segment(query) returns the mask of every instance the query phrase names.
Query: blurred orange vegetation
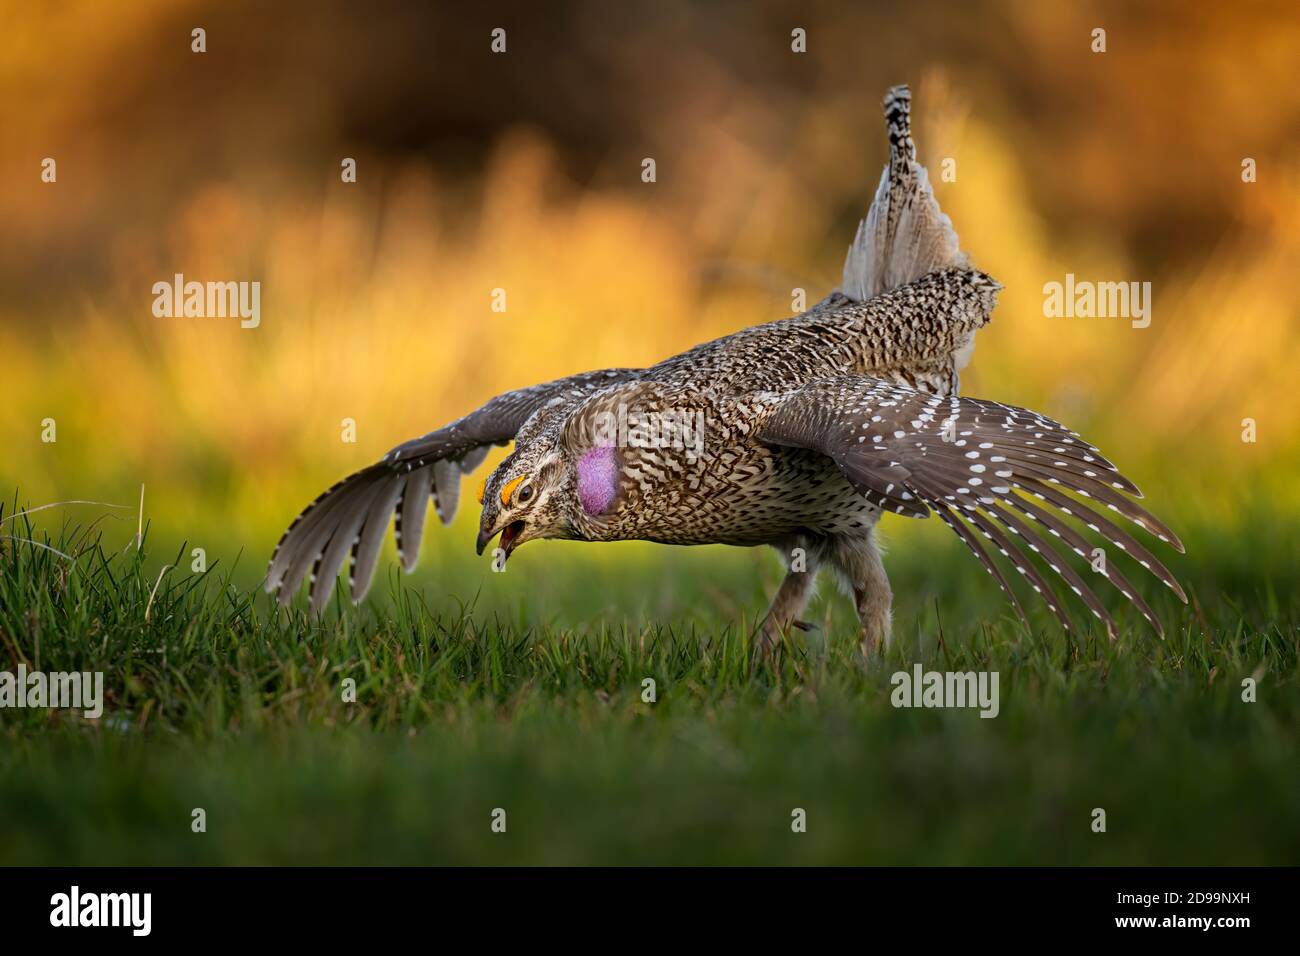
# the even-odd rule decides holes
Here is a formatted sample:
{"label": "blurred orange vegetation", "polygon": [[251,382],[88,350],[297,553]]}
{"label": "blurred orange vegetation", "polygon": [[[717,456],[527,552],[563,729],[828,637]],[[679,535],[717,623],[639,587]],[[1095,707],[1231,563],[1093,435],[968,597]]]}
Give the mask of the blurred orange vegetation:
{"label": "blurred orange vegetation", "polygon": [[[1253,148],[1239,139],[1207,157],[1187,125],[1223,122],[1168,93],[1144,89],[1117,7],[1109,7],[1113,73],[1041,91],[1089,133],[1053,139],[1015,111],[986,73],[1008,52],[993,38],[984,64],[967,53],[911,65],[903,58],[826,91],[814,83],[793,109],[711,69],[700,74],[737,99],[707,118],[692,101],[653,116],[653,134],[591,161],[589,176],[572,174],[565,142],[539,122],[503,123],[472,176],[445,169],[434,151],[380,149],[339,136],[318,154],[264,124],[251,129],[259,161],[245,168],[226,162],[186,172],[188,126],[159,126],[151,113],[98,109],[94,85],[121,68],[135,91],[187,82],[177,75],[140,79],[150,63],[120,59],[150,24],[181,24],[173,64],[187,62],[188,24],[212,4],[28,5],[0,40],[0,87],[17,118],[3,132],[0,189],[7,291],[0,303],[2,485],[29,504],[78,497],[133,504],[141,482],[149,487],[148,514],[165,541],[207,536],[267,554],[286,521],[321,488],[407,438],[438,426],[500,391],[586,368],[647,364],[713,336],[788,314],[795,285],[814,303],[836,283],[844,249],[874,190],[885,149],[876,106],[888,80],[911,79],[921,155],[972,259],[1006,286],[962,383],[965,393],[1031,406],[1075,425],[1127,468],[1173,522],[1233,514],[1250,497],[1292,513],[1300,502],[1300,411],[1292,362],[1299,352],[1300,172],[1295,136],[1295,96],[1233,81],[1250,52],[1214,39],[1215,21],[1175,37],[1226,89],[1214,102],[1271,134],[1254,185],[1240,182],[1240,158]],[[1046,319],[1042,286],[1068,273],[1098,281],[1150,281],[1155,289],[1152,326],[1134,330],[1125,319]],[[261,281],[262,324],[251,331],[228,319],[154,318],[151,286],[178,273],[189,279]],[[1029,60],[1044,59],[1092,21],[1079,13],[997,3],[985,18],[990,36],[1014,17]],[[1196,177],[1218,177],[1211,191],[1234,212],[1188,239],[1185,210],[1202,200]],[[1283,29],[1250,33],[1251,50],[1298,49],[1292,19]],[[1127,167],[1179,186],[1157,197],[1115,180]],[[224,112],[193,114],[190,123],[237,135],[239,98]],[[339,159],[358,155],[359,183],[339,183]],[[1165,161],[1184,154],[1190,167],[1151,171],[1146,148]],[[58,156],[58,184],[39,183],[40,158]],[[659,183],[640,183],[640,159],[657,156]],[[1060,67],[1066,75],[1089,69],[1086,47]],[[943,157],[956,158],[956,182],[938,182]],[[1258,443],[1242,443],[1242,419],[1258,421]],[[356,419],[357,444],[340,441],[342,419]],[[57,443],[40,441],[44,418],[57,420]],[[1162,210],[1177,250],[1159,246]],[[507,312],[490,310],[495,288],[507,290]],[[827,34],[811,29],[810,57]],[[1118,237],[1127,216],[1144,224]],[[153,144],[159,159],[139,167]]]}

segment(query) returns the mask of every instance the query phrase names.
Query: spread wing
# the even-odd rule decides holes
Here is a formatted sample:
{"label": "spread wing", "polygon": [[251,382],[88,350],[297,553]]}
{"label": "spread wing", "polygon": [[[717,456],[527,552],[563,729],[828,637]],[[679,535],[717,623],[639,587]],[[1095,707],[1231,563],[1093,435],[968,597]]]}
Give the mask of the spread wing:
{"label": "spread wing", "polygon": [[395,447],[380,461],[338,482],[307,506],[284,533],[272,557],[265,584],[268,593],[279,593],[280,604],[287,604],[309,574],[312,611],[317,613],[328,601],[345,558],[351,556],[350,590],[353,601],[362,601],[370,586],[384,532],[395,512],[395,539],[401,561],[408,573],[416,566],[429,499],[443,524],[450,523],[457,508],[460,478],[481,464],[491,445],[507,444],[532,415],[549,403],[576,399],[620,382],[637,378],[642,372],[634,369],[608,369],[580,374],[502,394],[449,425]]}
{"label": "spread wing", "polygon": [[[982,536],[1028,580],[1068,631],[1070,625],[1054,593],[1022,548],[1038,554],[1114,635],[1114,622],[1103,604],[1058,550],[1053,539],[1091,563],[1094,546],[1065,519],[1067,515],[1110,542],[1170,587],[1185,604],[1187,597],[1170,572],[1148,549],[1104,514],[1112,511],[1182,552],[1183,545],[1168,527],[1131,499],[1140,491],[1092,446],[1058,423],[1031,411],[998,403],[954,396],[940,397],[871,377],[849,376],[814,382],[786,396],[760,429],[758,437],[769,443],[816,450],[832,458],[851,483],[870,501],[885,510],[920,518],[933,510],[966,543],[1000,585],[1023,618],[1023,610],[993,558],[976,535]],[[1102,561],[1098,570],[1162,633],[1160,622],[1114,561]]]}

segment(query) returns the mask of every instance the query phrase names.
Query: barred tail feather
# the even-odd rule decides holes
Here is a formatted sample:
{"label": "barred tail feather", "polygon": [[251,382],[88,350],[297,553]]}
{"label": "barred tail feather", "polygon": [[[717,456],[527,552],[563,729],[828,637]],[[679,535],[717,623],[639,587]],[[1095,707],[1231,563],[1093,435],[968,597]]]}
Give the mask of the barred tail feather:
{"label": "barred tail feather", "polygon": [[965,268],[969,265],[949,217],[942,212],[934,196],[926,169],[918,163],[910,125],[910,92],[906,84],[890,88],[883,103],[889,140],[889,163],[884,171],[868,214],[860,224],[845,261],[841,291],[850,298],[863,301],[907,283],[935,270],[951,267]]}

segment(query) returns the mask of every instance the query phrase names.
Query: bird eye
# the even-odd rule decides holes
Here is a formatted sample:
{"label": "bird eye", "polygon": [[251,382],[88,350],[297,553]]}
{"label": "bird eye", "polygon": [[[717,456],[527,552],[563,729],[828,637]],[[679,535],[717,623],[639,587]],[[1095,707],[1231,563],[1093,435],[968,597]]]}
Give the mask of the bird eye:
{"label": "bird eye", "polygon": [[519,504],[527,504],[532,498],[534,493],[531,485],[524,485],[517,493],[516,499]]}

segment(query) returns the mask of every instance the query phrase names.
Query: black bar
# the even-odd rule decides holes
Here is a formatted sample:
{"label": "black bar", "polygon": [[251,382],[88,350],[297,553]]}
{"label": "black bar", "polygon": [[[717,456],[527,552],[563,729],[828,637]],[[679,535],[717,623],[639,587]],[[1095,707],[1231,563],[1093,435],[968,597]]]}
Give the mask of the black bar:
{"label": "black bar", "polygon": [[[924,939],[1072,940],[1097,938],[1182,941],[1198,936],[1231,944],[1261,931],[1271,936],[1293,927],[1298,874],[1295,869],[745,869],[504,870],[500,869],[50,869],[0,870],[0,908],[7,942],[37,937],[95,943],[102,939],[222,942],[373,943],[377,934],[451,940],[465,930],[498,939],[514,930],[538,945],[558,931],[575,941],[604,946],[618,938],[668,944],[689,923],[735,943],[752,926],[764,938],[774,922],[807,931],[820,927],[876,933],[891,925],[905,932],[923,931]],[[149,935],[137,937],[131,923],[143,929],[143,907],[128,910],[118,896],[102,912],[118,907],[119,927],[52,926],[70,913],[74,885],[84,917],[100,911],[101,894],[149,894]]]}

